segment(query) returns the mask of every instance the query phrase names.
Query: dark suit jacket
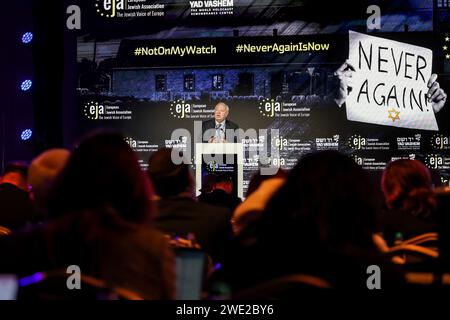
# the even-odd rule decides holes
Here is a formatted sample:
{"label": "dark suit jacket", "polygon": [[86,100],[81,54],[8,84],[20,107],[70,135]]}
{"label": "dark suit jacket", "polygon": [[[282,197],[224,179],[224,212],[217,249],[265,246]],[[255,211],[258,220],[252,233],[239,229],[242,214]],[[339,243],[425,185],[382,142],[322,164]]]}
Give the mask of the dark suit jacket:
{"label": "dark suit jacket", "polygon": [[[239,126],[235,123],[229,120],[225,120],[225,139],[229,142],[238,142],[238,139],[239,140],[237,136],[234,137],[234,141],[230,141],[229,136],[229,130],[235,130],[239,128]],[[204,121],[202,124],[202,141],[206,143],[207,143],[210,137],[203,139],[203,136],[206,131],[206,130],[211,129],[215,130],[215,119],[211,119],[211,120]],[[214,136],[214,133],[211,135]]]}
{"label": "dark suit jacket", "polygon": [[228,208],[233,212],[235,209],[242,201],[240,198],[234,195],[231,195],[224,191],[224,190],[217,189],[212,192],[208,193],[203,193],[197,198],[201,202],[206,203],[217,206],[224,207]]}
{"label": "dark suit jacket", "polygon": [[0,226],[2,226],[12,230],[18,229],[24,227],[28,223],[34,223],[37,219],[33,205],[29,197],[28,192],[24,191],[9,183],[2,183],[0,186]]}
{"label": "dark suit jacket", "polygon": [[197,242],[201,245],[202,249],[213,257],[214,261],[220,259],[231,235],[231,212],[227,209],[200,203],[189,197],[176,196],[163,199],[157,201],[158,212],[155,218],[155,226],[164,232],[173,236],[187,237],[188,233],[193,233]]}

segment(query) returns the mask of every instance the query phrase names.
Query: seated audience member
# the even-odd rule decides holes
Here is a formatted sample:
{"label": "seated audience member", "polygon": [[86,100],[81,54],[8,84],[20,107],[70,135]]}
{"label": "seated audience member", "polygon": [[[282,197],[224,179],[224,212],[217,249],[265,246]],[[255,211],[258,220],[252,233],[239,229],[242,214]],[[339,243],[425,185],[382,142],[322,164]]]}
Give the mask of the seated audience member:
{"label": "seated audience member", "polygon": [[0,225],[11,230],[16,230],[36,221],[36,215],[31,201],[27,182],[28,168],[26,164],[19,162],[15,162],[6,164],[0,185]]}
{"label": "seated audience member", "polygon": [[202,177],[202,186],[200,190],[199,191],[201,192],[199,196],[197,196],[198,201],[203,202],[202,199],[212,192],[216,181],[216,176],[212,174],[208,174]]}
{"label": "seated audience member", "polygon": [[46,216],[45,205],[51,185],[54,179],[61,171],[65,165],[70,155],[70,151],[65,149],[51,149],[42,153],[31,162],[28,172],[28,183],[31,187],[31,193],[35,208],[42,221]]}
{"label": "seated audience member", "polygon": [[285,183],[287,175],[285,171],[279,169],[276,175],[263,175],[259,172],[254,175],[250,181],[246,199],[235,210],[233,214],[232,221],[233,231],[236,236],[241,234],[259,219],[266,205],[275,192]]}
{"label": "seated audience member", "polygon": [[259,221],[257,228],[257,244],[242,251],[234,251],[224,264],[222,272],[216,278],[229,283],[234,291],[253,286],[284,276],[295,274],[305,274],[325,279],[333,288],[356,288],[367,290],[367,267],[371,265],[379,265],[383,271],[383,289],[397,283],[395,273],[391,272],[389,264],[384,264],[384,259],[372,240],[375,229],[375,205],[371,197],[373,189],[367,174],[349,157],[334,151],[325,151],[304,156],[290,172],[286,181],[269,201]]}
{"label": "seated audience member", "polygon": [[82,273],[102,280],[112,287],[121,287],[135,292],[146,299],[157,299],[174,298],[175,290],[175,265],[173,253],[165,236],[151,226],[154,209],[151,199],[153,195],[152,187],[148,178],[139,166],[137,157],[121,135],[113,133],[103,132],[86,137],[74,150],[62,172],[55,179],[47,203],[49,223],[27,233],[0,239],[0,252],[9,259],[0,260],[0,273],[10,272],[22,275],[40,271],[65,269],[70,265],[78,265]]}
{"label": "seated audience member", "polygon": [[217,176],[213,185],[211,192],[202,194],[198,201],[202,202],[217,206],[228,208],[233,212],[235,209],[242,201],[238,196],[233,193],[233,182],[229,176],[223,174]]}
{"label": "seated audience member", "polygon": [[172,149],[160,149],[150,157],[149,162],[148,172],[153,182],[157,194],[159,198],[156,202],[158,210],[155,219],[156,226],[161,230],[174,237],[179,237],[188,238],[189,234],[193,234],[196,240],[203,250],[211,255],[214,260],[220,259],[223,251],[228,241],[231,234],[231,226],[230,224],[231,212],[227,209],[214,206],[203,203],[197,202],[194,195],[194,183],[188,165],[184,164],[177,165],[172,162],[171,157]]}
{"label": "seated audience member", "polygon": [[417,160],[400,159],[389,163],[385,169],[382,177],[381,186],[385,199],[387,210],[381,214],[379,224],[383,237],[390,246],[394,245],[396,235],[401,235],[404,240],[429,232],[437,232],[437,219],[435,216],[436,202],[436,198],[432,188],[431,176],[429,171],[426,166]]}

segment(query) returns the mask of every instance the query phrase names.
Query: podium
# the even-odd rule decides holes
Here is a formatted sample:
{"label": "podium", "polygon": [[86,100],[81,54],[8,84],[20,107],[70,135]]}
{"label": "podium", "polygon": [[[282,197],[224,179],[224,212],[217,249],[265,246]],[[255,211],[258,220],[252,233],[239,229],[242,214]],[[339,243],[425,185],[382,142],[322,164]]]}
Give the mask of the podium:
{"label": "podium", "polygon": [[237,196],[243,199],[243,143],[196,143],[195,157],[196,179],[196,196],[200,194],[199,190],[202,186],[202,177],[206,174],[218,175],[221,174],[228,175],[233,179],[234,189]]}

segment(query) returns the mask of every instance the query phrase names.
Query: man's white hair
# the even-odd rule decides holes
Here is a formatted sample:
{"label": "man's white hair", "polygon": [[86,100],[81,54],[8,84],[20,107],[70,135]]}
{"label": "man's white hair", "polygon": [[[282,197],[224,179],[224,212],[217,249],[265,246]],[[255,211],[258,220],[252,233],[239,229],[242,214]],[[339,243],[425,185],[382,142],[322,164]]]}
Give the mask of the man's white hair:
{"label": "man's white hair", "polygon": [[227,112],[229,112],[229,107],[226,103],[222,102],[220,102],[216,104],[215,108],[220,105],[223,105],[226,109]]}

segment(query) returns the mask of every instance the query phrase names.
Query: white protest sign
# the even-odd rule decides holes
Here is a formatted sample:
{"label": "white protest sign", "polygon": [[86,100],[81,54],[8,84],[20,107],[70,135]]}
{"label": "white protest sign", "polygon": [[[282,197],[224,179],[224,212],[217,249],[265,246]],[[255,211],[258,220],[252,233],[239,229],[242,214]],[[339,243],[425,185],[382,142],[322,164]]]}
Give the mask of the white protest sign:
{"label": "white protest sign", "polygon": [[400,42],[367,35],[349,30],[349,60],[355,69],[352,79],[352,90],[347,97],[346,104],[347,119],[354,121],[407,128],[430,130],[439,130],[431,103],[427,101],[426,95],[428,91],[427,83],[431,76],[432,60],[432,51],[429,49]]}

